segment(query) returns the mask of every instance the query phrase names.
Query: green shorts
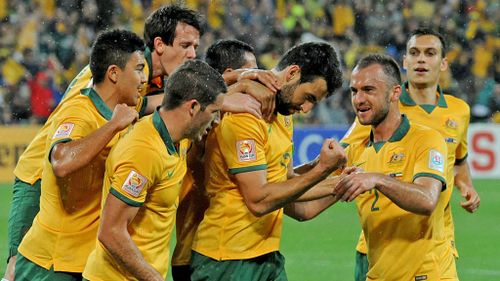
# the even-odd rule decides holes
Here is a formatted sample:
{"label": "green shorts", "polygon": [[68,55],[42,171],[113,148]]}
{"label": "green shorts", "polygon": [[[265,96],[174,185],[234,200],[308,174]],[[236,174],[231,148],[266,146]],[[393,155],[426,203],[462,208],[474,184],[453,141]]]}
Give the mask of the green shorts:
{"label": "green shorts", "polygon": [[36,181],[33,185],[31,185],[16,178],[13,187],[13,194],[12,203],[9,214],[8,223],[8,241],[9,253],[8,258],[16,255],[18,247],[25,235],[31,226],[34,218],[39,211],[41,188],[41,180]]}
{"label": "green shorts", "polygon": [[368,262],[367,255],[356,251],[355,276],[355,281],[365,281],[368,270]]}
{"label": "green shorts", "polygon": [[264,280],[287,281],[287,278],[284,266],[285,260],[283,256],[278,252],[276,251],[255,258],[243,260],[234,260],[218,261],[195,252],[192,254],[190,267],[192,272],[191,277],[192,281],[202,280],[207,281],[216,281],[220,280],[231,281],[257,281]]}
{"label": "green shorts", "polygon": [[32,280],[40,281],[82,281],[82,273],[59,272],[55,272],[52,268],[49,270],[39,266],[18,253],[17,258],[15,270],[15,281],[34,281]]}

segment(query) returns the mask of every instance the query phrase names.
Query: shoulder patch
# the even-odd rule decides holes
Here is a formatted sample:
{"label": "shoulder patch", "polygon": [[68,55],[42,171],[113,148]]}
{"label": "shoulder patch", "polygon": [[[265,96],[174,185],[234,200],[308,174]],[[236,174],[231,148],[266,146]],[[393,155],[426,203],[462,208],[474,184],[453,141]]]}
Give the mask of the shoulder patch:
{"label": "shoulder patch", "polygon": [[60,125],[54,134],[52,138],[53,139],[61,138],[62,137],[66,137],[70,136],[73,129],[75,125],[74,123],[64,123]]}
{"label": "shoulder patch", "polygon": [[127,178],[122,186],[122,190],[123,190],[129,194],[134,197],[138,197],[147,182],[147,178],[132,170],[129,174]]}
{"label": "shoulder patch", "polygon": [[246,139],[244,140],[240,140],[236,142],[236,148],[239,162],[245,162],[255,160],[257,159],[256,150],[255,140],[251,139]]}
{"label": "shoulder patch", "polygon": [[429,162],[428,167],[431,169],[436,170],[442,172],[444,172],[444,159],[442,155],[439,151],[435,150],[430,150],[429,153]]}

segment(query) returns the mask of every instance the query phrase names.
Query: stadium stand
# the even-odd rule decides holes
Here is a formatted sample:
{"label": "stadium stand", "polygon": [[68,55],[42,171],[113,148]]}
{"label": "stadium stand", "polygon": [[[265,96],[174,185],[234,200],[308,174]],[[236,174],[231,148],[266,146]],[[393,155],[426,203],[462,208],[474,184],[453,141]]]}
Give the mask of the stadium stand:
{"label": "stadium stand", "polygon": [[[219,38],[236,38],[255,46],[261,68],[268,68],[273,65],[282,53],[291,46],[301,41],[324,40],[334,43],[342,54],[346,78],[350,77],[349,71],[359,57],[369,52],[379,52],[391,55],[400,63],[404,53],[405,40],[409,31],[420,25],[426,25],[436,28],[445,35],[450,43],[448,54],[450,67],[440,83],[444,90],[465,100],[471,105],[473,121],[500,121],[499,109],[500,103],[499,72],[500,41],[497,24],[500,20],[497,1],[489,0],[388,1],[306,0],[289,1],[283,0],[212,0],[185,0],[185,4],[206,16],[208,31],[203,37],[199,55],[203,54],[206,47]],[[98,32],[109,27],[125,27],[141,35],[145,17],[153,10],[172,1],[146,0],[124,0],[106,1],[84,0],[32,0],[16,1],[0,0],[0,111],[0,124],[43,123],[51,109],[56,105],[69,82],[88,61],[89,47]],[[349,124],[353,117],[348,96],[344,94],[332,99],[309,114],[298,117],[297,124],[320,124],[324,125]],[[343,86],[344,93],[348,92],[347,86]]]}

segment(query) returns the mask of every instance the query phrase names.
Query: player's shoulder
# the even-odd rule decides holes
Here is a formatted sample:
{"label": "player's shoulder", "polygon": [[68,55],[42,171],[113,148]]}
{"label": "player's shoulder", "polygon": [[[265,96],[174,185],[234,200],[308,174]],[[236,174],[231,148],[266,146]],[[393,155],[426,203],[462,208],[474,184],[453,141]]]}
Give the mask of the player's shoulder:
{"label": "player's shoulder", "polygon": [[265,120],[257,118],[251,114],[247,113],[225,113],[223,117],[222,116],[221,124],[222,126],[233,125],[240,127],[246,127],[259,126],[257,127],[265,126],[266,122]]}
{"label": "player's shoulder", "polygon": [[457,97],[450,94],[444,94],[444,97],[448,107],[452,110],[458,112],[456,113],[461,112],[468,114],[469,114],[470,110],[470,108],[468,104],[463,100]]}
{"label": "player's shoulder", "polygon": [[415,141],[418,142],[425,140],[432,140],[434,139],[438,140],[442,140],[442,136],[440,132],[435,129],[419,123],[410,123],[410,128],[408,132],[408,136]]}

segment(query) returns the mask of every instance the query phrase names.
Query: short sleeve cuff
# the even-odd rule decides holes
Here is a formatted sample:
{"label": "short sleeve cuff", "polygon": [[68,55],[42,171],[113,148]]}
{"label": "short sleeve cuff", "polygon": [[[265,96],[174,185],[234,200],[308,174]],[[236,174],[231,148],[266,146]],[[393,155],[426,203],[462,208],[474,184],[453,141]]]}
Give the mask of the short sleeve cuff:
{"label": "short sleeve cuff", "polygon": [[51,153],[53,149],[57,144],[62,143],[66,143],[72,141],[72,139],[70,138],[63,138],[65,139],[60,139],[56,141],[51,145],[48,155],[48,160],[50,164],[51,162]]}
{"label": "short sleeve cuff", "polygon": [[421,177],[429,177],[433,178],[442,182],[442,191],[446,190],[447,184],[446,185],[446,180],[441,176],[435,174],[429,173],[419,173],[415,175],[414,174],[413,181],[418,178]]}
{"label": "short sleeve cuff", "polygon": [[117,198],[122,201],[126,204],[133,207],[139,207],[143,205],[144,203],[145,202],[141,202],[135,201],[129,198],[122,194],[112,187],[111,186],[110,193],[113,195]]}
{"label": "short sleeve cuff", "polygon": [[266,164],[262,164],[262,165],[251,166],[238,168],[230,169],[229,168],[229,173],[234,175],[235,174],[262,170],[266,170],[267,169],[267,165]]}
{"label": "short sleeve cuff", "polygon": [[455,161],[455,165],[459,165],[461,164],[467,159],[468,155],[467,153],[463,158],[458,159],[458,157]]}

